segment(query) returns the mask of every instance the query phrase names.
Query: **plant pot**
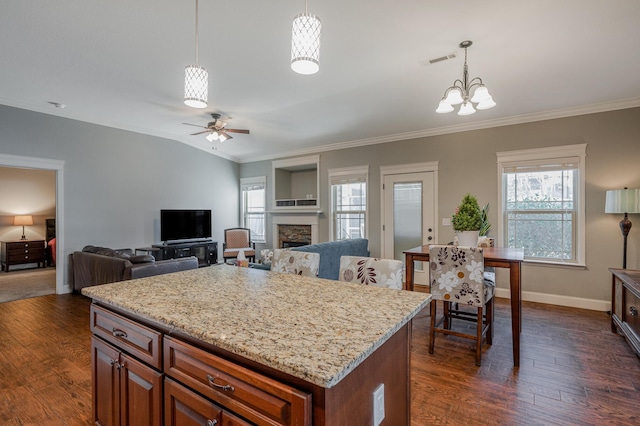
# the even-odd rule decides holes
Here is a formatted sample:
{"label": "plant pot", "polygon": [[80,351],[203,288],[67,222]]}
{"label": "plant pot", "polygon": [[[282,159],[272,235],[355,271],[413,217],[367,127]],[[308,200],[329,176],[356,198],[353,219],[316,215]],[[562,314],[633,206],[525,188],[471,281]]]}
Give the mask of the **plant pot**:
{"label": "plant pot", "polygon": [[477,247],[478,243],[479,231],[456,231],[458,239],[458,245],[463,246],[473,247]]}

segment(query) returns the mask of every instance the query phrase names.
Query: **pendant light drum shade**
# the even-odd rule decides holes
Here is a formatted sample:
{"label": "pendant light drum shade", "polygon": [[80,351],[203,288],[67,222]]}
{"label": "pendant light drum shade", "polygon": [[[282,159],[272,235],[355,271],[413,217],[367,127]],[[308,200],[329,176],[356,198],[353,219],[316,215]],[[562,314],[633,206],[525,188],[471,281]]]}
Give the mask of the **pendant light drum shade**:
{"label": "pendant light drum shade", "polygon": [[321,22],[319,18],[314,15],[305,13],[296,16],[293,21],[292,30],[292,42],[291,65],[292,70],[298,73],[307,75],[317,73],[319,69],[320,35],[321,35]]}
{"label": "pendant light drum shade", "polygon": [[190,65],[185,68],[185,79],[184,102],[186,105],[194,108],[206,108],[208,99],[208,71],[203,67],[196,65]]}

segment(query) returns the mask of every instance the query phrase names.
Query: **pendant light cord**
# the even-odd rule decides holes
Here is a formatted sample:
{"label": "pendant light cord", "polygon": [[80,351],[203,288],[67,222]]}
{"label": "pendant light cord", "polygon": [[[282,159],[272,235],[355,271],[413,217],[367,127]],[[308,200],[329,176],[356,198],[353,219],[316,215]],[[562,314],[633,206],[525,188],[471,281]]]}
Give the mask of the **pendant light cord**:
{"label": "pendant light cord", "polygon": [[198,56],[198,6],[198,0],[196,0],[196,10],[195,29],[195,49],[196,65],[199,65]]}

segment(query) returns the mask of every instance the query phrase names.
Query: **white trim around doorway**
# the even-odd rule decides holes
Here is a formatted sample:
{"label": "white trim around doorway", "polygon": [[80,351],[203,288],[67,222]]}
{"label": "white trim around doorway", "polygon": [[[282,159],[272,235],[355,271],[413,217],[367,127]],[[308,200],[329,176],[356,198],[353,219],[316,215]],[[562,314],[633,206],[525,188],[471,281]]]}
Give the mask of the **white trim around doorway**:
{"label": "white trim around doorway", "polygon": [[56,294],[71,293],[71,284],[64,284],[64,271],[67,266],[65,261],[64,250],[64,161],[51,159],[11,155],[5,154],[0,154],[0,166],[42,170],[51,170],[56,172],[56,243],[57,259],[63,260],[56,265]]}

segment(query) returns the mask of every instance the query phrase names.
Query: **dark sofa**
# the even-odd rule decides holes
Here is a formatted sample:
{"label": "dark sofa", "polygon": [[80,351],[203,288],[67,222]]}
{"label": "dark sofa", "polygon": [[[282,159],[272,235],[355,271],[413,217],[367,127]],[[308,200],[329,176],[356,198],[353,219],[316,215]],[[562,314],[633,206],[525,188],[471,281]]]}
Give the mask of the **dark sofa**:
{"label": "dark sofa", "polygon": [[198,261],[196,257],[190,257],[158,261],[151,255],[144,255],[134,256],[132,249],[115,249],[92,246],[85,246],[83,250],[74,252],[71,256],[73,290],[78,292],[84,287],[146,277],[198,268]]}

